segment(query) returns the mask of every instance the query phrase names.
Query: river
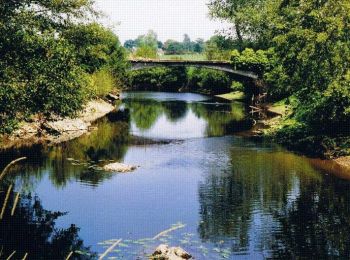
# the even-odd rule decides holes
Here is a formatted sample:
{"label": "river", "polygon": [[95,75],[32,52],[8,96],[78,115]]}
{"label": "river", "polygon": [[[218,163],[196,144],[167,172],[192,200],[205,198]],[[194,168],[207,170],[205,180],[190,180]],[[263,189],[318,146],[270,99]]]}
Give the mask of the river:
{"label": "river", "polygon": [[[27,160],[13,166],[1,184],[0,202],[3,206],[0,218],[0,233],[1,259],[16,251],[13,259],[18,259],[28,252],[28,259],[63,259],[72,251],[77,259],[96,258],[117,240],[122,239],[121,243],[107,255],[112,259],[145,259],[161,243],[182,247],[198,259],[326,258],[331,257],[350,258],[350,182],[329,173],[320,160],[312,160],[293,154],[266,140],[246,136],[244,132],[250,129],[251,121],[243,103],[229,103],[198,94],[149,92],[127,92],[123,94],[119,112],[113,113],[96,123],[97,129],[75,140],[54,147],[38,146],[0,152],[0,166],[4,167],[9,161],[20,156],[28,156]],[[124,174],[107,173],[100,169],[104,164],[117,161],[140,166],[135,172]],[[173,227],[174,231],[153,239],[158,233]],[[21,194],[14,209],[17,194]]]}

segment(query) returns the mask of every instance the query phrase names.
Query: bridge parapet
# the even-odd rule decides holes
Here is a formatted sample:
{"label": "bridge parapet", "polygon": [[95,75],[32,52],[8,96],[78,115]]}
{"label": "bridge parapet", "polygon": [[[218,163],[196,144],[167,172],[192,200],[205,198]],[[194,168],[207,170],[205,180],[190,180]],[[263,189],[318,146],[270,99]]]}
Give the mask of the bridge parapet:
{"label": "bridge parapet", "polygon": [[162,60],[140,59],[133,60],[129,60],[132,66],[130,70],[137,70],[154,67],[161,66],[175,67],[182,66],[189,66],[207,68],[226,72],[245,77],[252,79],[258,79],[258,75],[256,73],[249,71],[234,70],[231,62],[227,61],[205,61],[183,60]]}

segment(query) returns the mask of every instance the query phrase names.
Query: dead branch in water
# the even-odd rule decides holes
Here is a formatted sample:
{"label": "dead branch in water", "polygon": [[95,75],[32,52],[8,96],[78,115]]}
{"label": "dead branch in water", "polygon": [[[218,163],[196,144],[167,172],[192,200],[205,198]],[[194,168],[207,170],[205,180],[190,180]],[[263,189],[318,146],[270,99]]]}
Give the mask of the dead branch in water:
{"label": "dead branch in water", "polygon": [[3,205],[0,216],[0,220],[2,219],[5,211],[6,207],[10,194],[10,193],[12,189],[12,185],[10,185],[7,192]]}
{"label": "dead branch in water", "polygon": [[13,216],[18,202],[19,201],[20,193],[21,192],[17,192],[17,194],[15,198],[13,206],[11,212],[11,216]]}
{"label": "dead branch in water", "polygon": [[69,260],[72,255],[73,255],[73,251],[71,251],[66,258],[66,260]]}
{"label": "dead branch in water", "polygon": [[101,260],[105,258],[120,242],[121,244],[122,239],[120,239],[117,241],[104,252],[99,258],[99,260]]}
{"label": "dead branch in water", "polygon": [[153,236],[153,240],[155,240],[162,236],[163,236],[171,232],[181,228],[184,228],[185,226],[184,224],[180,224],[175,226],[174,226],[171,228],[161,232],[154,237]]}
{"label": "dead branch in water", "polygon": [[19,158],[15,160],[14,160],[7,165],[4,169],[0,175],[0,181],[2,181],[2,180],[6,174],[9,168],[16,163],[23,160],[27,159],[27,157],[23,157]]}
{"label": "dead branch in water", "polygon": [[10,260],[16,252],[17,251],[13,251],[11,255],[10,254],[6,260]]}

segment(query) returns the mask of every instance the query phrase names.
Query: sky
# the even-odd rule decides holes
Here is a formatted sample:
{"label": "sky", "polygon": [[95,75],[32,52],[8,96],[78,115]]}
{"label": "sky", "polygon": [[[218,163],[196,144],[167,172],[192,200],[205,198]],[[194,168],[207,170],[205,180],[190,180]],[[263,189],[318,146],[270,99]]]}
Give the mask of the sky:
{"label": "sky", "polygon": [[102,20],[105,25],[109,26],[113,26],[113,29],[119,37],[122,42],[129,39],[135,39],[138,35],[146,34],[148,30],[153,29],[157,34],[159,40],[164,41],[171,39],[179,41],[183,41],[183,35],[186,33],[194,40],[198,38],[209,39],[216,31],[224,29],[226,25],[218,21],[211,20],[208,15],[208,9],[206,4],[207,0],[96,0],[97,9],[101,11],[106,15]]}

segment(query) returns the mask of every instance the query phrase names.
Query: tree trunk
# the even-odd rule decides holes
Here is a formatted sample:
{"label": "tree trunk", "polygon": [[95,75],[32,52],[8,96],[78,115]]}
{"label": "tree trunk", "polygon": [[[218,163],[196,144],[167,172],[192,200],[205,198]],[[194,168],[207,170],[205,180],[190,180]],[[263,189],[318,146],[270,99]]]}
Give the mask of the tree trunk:
{"label": "tree trunk", "polygon": [[235,28],[236,34],[238,41],[240,51],[244,50],[243,49],[243,38],[240,25],[236,20],[235,22]]}

